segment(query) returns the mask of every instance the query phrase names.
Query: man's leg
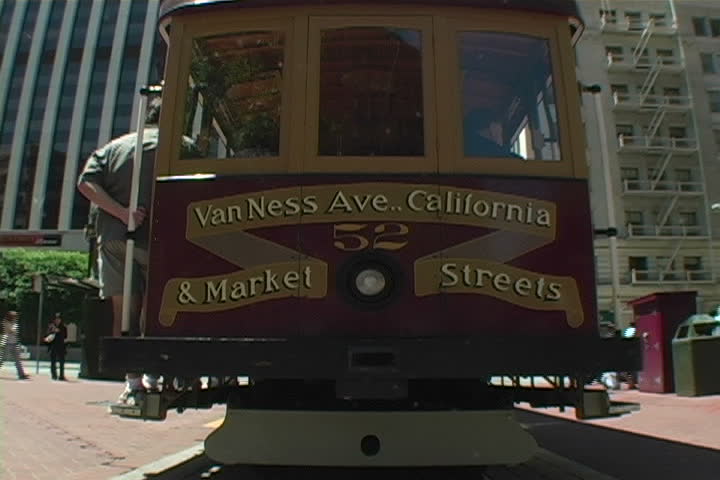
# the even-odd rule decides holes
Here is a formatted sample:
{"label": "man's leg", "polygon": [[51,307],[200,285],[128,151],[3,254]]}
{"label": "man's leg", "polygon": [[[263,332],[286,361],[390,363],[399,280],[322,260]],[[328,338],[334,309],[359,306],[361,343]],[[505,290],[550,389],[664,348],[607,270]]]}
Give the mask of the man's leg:
{"label": "man's leg", "polygon": [[66,351],[63,350],[58,353],[59,369],[59,380],[65,380],[64,371],[65,361]]}
{"label": "man's leg", "polygon": [[57,356],[55,349],[51,349],[50,352],[50,360],[51,372],[51,376],[53,380],[57,380],[57,372],[56,368]]}

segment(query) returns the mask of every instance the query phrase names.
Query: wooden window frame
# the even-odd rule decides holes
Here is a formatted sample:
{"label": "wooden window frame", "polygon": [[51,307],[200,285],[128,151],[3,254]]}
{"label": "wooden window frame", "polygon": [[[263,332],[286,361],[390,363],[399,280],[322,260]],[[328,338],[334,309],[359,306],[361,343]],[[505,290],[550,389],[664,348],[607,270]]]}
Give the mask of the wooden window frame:
{"label": "wooden window frame", "polygon": [[[433,173],[438,171],[438,153],[434,146],[437,144],[436,119],[434,113],[436,98],[435,74],[433,64],[435,53],[433,38],[433,22],[431,16],[403,16],[387,14],[348,16],[327,16],[311,14],[309,18],[307,55],[308,59],[307,77],[306,130],[305,154],[303,158],[302,171],[308,173]],[[424,121],[424,156],[324,156],[318,154],[319,132],[320,84],[319,77],[320,73],[321,31],[329,29],[338,29],[365,26],[413,29],[421,32],[422,46],[423,117]]]}
{"label": "wooden window frame", "polygon": [[[168,58],[165,75],[166,83],[160,129],[171,137],[160,141],[156,170],[158,176],[189,175],[203,173],[215,174],[316,173],[405,173],[480,174],[549,177],[587,178],[584,129],[581,117],[573,52],[566,21],[562,18],[544,17],[541,22],[530,19],[509,19],[506,12],[488,10],[419,8],[409,17],[402,8],[349,8],[342,16],[328,15],[328,9],[320,7],[297,7],[278,10],[244,9],[237,12],[219,12],[198,18],[180,16],[173,19],[169,38],[174,47]],[[319,98],[320,32],[323,28],[339,28],[363,25],[418,29],[423,37],[423,75],[425,134],[425,156],[339,157],[317,155]],[[183,109],[191,58],[189,51],[195,38],[207,36],[262,30],[282,31],[286,34],[283,77],[279,156],[258,158],[180,159],[182,129],[175,109]],[[504,158],[465,158],[462,149],[461,97],[456,90],[460,73],[455,36],[462,31],[494,32],[534,36],[548,41],[556,100],[561,157],[559,161]],[[445,101],[437,101],[441,92]],[[302,124],[306,128],[291,128]]]}
{"label": "wooden window frame", "polygon": [[[160,143],[156,167],[157,175],[183,175],[203,173],[222,174],[243,174],[286,173],[294,171],[299,160],[293,154],[290,123],[297,120],[298,110],[303,108],[296,93],[298,82],[293,83],[294,75],[301,75],[297,68],[298,56],[304,61],[303,53],[306,48],[302,41],[303,35],[296,35],[297,23],[292,14],[285,12],[281,15],[276,12],[258,13],[251,16],[224,12],[224,15],[211,15],[198,18],[180,17],[173,20],[169,41],[181,47],[174,49],[168,60],[165,92],[172,92],[164,98],[160,124],[161,131],[170,133],[170,141]],[[281,31],[285,34],[281,96],[279,155],[271,157],[243,157],[187,159],[180,159],[182,128],[179,124],[184,116],[177,116],[176,108],[183,108],[188,86],[187,82],[191,61],[190,51],[194,40],[203,37],[246,32],[247,31]]]}
{"label": "wooden window frame", "polygon": [[[437,106],[439,118],[449,119],[438,124],[440,159],[440,173],[462,173],[554,177],[585,177],[586,173],[583,133],[571,131],[570,125],[583,126],[579,114],[579,103],[573,69],[569,66],[574,60],[572,48],[569,41],[559,41],[567,35],[567,26],[563,21],[534,23],[529,20],[509,20],[506,15],[491,12],[473,13],[460,17],[451,15],[441,19],[445,24],[438,28],[438,50],[444,53],[437,61],[438,87],[441,91],[448,92],[447,101]],[[550,54],[557,109],[561,160],[530,160],[511,158],[487,158],[465,157],[463,149],[461,101],[459,61],[456,40],[459,32],[473,32],[514,34],[538,37],[548,41]]]}

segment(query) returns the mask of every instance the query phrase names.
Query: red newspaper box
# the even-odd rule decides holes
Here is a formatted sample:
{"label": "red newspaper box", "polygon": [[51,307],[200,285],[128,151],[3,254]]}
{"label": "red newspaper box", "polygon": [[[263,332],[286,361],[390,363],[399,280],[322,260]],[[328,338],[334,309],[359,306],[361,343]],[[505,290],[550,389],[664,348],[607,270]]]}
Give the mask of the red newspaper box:
{"label": "red newspaper box", "polygon": [[690,316],[696,313],[696,300],[697,292],[693,291],[683,292],[658,292],[627,302],[632,306],[636,329],[636,335],[643,339],[643,370],[638,373],[638,389],[645,392],[664,393],[674,392],[672,349],[672,339],[678,326]]}

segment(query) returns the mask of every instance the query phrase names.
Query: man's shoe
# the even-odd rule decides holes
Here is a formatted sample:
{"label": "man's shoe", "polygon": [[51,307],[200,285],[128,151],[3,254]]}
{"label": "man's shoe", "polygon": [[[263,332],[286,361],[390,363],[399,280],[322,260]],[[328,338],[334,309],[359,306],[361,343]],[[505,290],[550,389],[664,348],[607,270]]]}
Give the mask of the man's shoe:
{"label": "man's shoe", "polygon": [[24,375],[19,377],[18,376],[18,380],[26,380],[30,379],[30,376],[28,375]]}
{"label": "man's shoe", "polygon": [[118,398],[116,403],[120,404],[133,405],[135,404],[135,395],[138,393],[145,392],[141,385],[132,386],[126,382],[125,388]]}
{"label": "man's shoe", "polygon": [[142,378],[142,385],[145,390],[150,391],[159,391],[159,380],[158,376],[150,374],[144,374]]}

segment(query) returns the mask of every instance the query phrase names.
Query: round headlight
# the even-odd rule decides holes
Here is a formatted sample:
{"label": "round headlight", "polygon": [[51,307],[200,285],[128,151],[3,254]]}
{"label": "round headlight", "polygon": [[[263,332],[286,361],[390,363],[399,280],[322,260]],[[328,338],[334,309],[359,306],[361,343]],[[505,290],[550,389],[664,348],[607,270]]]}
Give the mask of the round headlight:
{"label": "round headlight", "polygon": [[375,269],[364,269],[358,273],[355,279],[355,286],[360,293],[366,296],[375,296],[382,292],[385,288],[387,281],[384,274],[380,271]]}

